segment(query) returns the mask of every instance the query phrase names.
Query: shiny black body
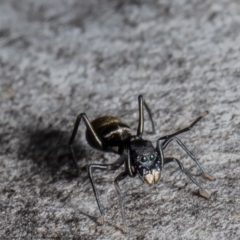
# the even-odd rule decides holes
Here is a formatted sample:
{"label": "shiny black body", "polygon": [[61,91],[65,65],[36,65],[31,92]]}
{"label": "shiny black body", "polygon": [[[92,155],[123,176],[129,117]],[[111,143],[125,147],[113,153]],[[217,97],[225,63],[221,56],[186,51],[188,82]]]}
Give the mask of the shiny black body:
{"label": "shiny black body", "polygon": [[91,133],[87,128],[86,133],[86,139],[89,144],[89,145],[98,150],[99,150],[121,154],[122,152],[125,140],[129,138],[132,134],[131,135],[131,130],[129,126],[121,121],[119,118],[111,116],[104,116],[99,118],[98,118],[91,122],[91,124],[97,135],[102,143],[102,146],[100,147]]}
{"label": "shiny black body", "polygon": [[155,133],[155,128],[150,109],[141,95],[138,97],[139,109],[139,116],[137,134],[133,135],[129,126],[121,121],[119,118],[111,116],[106,116],[98,118],[90,122],[85,113],[79,114],[76,120],[72,134],[72,135],[69,141],[69,147],[72,154],[73,161],[79,175],[79,170],[74,152],[72,146],[74,140],[81,120],[83,120],[86,126],[86,138],[89,145],[98,150],[106,152],[112,152],[120,155],[117,161],[111,164],[93,164],[89,165],[88,170],[89,177],[91,182],[96,199],[101,215],[98,220],[98,223],[103,224],[104,220],[104,212],[102,208],[92,175],[93,169],[107,170],[107,171],[119,169],[123,165],[125,166],[124,171],[117,176],[114,182],[115,187],[118,194],[124,226],[122,230],[126,231],[126,221],[125,217],[121,191],[119,186],[119,182],[127,177],[134,177],[138,175],[145,183],[152,185],[159,182],[164,165],[170,162],[176,162],[180,168],[199,188],[199,194],[208,199],[208,194],[202,188],[192,177],[190,173],[186,170],[178,159],[170,157],[164,157],[164,150],[173,140],[187,153],[200,169],[205,177],[213,181],[212,175],[206,173],[200,162],[195,157],[176,136],[191,129],[207,112],[201,115],[187,127],[172,134],[161,137],[158,140],[155,148],[151,141],[142,138],[144,127],[144,107],[147,111],[152,125],[152,133]]}

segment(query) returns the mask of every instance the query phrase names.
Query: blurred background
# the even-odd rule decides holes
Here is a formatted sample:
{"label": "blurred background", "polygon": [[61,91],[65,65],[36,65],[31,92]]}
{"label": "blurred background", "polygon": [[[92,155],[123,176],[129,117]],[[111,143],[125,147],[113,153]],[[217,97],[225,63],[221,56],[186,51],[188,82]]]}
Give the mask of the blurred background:
{"label": "blurred background", "polygon": [[[178,1],[104,0],[0,0],[0,202],[0,235],[4,239],[178,239],[238,239],[240,232],[239,202],[240,124],[239,84],[240,76],[240,1],[190,1],[182,0]],[[109,173],[95,171],[95,176],[101,200],[106,211],[106,221],[104,226],[96,226],[95,219],[99,213],[85,167],[90,163],[109,163],[115,161],[117,156],[96,151],[88,146],[85,139],[85,125],[81,124],[74,147],[82,173],[77,179],[67,145],[77,114],[85,111],[91,121],[99,116],[110,115],[118,116],[136,132],[138,113],[137,98],[138,94],[143,94],[152,111],[157,133],[149,136],[150,125],[146,117],[146,138],[154,142],[161,136],[183,128],[206,109],[210,113],[190,132],[180,137],[210,173],[216,177],[216,181],[210,182],[201,178],[199,171],[189,158],[173,143],[165,154],[179,158],[194,176],[211,195],[211,199],[207,201],[198,196],[196,187],[182,174],[176,165],[172,164],[166,167],[160,184],[150,188],[137,179],[127,179],[120,184],[123,192],[129,233],[124,236],[120,230],[121,218],[117,197],[113,184],[114,179],[122,169]]]}

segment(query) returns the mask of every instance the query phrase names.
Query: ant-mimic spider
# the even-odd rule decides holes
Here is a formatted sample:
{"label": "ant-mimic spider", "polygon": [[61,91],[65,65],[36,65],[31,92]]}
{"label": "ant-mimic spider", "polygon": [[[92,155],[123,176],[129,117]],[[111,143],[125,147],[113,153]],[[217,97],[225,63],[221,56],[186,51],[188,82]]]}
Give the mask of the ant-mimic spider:
{"label": "ant-mimic spider", "polygon": [[169,144],[174,140],[179,145],[196,164],[200,169],[204,177],[212,181],[215,178],[210,174],[206,173],[203,167],[195,157],[186,147],[177,136],[192,129],[194,125],[202,119],[207,113],[206,111],[202,114],[187,127],[180,130],[172,134],[166,135],[158,139],[155,148],[151,141],[147,140],[142,137],[144,130],[144,106],[148,113],[152,127],[152,133],[155,133],[155,128],[150,109],[140,94],[138,98],[139,108],[139,116],[137,134],[133,135],[129,126],[121,121],[119,118],[112,116],[106,116],[100,117],[90,122],[85,113],[81,113],[77,117],[71,137],[69,141],[69,146],[77,172],[79,173],[76,157],[72,146],[81,121],[82,119],[86,126],[86,139],[89,145],[94,148],[106,152],[112,152],[121,156],[113,164],[90,164],[88,167],[88,173],[101,216],[98,218],[97,222],[102,225],[104,222],[104,211],[99,199],[98,193],[93,178],[93,169],[107,170],[107,171],[119,169],[124,163],[125,169],[115,178],[114,183],[120,204],[122,218],[123,220],[123,231],[125,232],[127,228],[121,191],[118,182],[128,177],[134,178],[137,174],[146,184],[152,185],[159,182],[164,165],[171,162],[176,162],[181,170],[183,172],[187,175],[189,179],[199,187],[199,194],[205,198],[209,198],[208,194],[194,179],[191,174],[187,171],[179,160],[173,157],[164,157],[164,151]]}

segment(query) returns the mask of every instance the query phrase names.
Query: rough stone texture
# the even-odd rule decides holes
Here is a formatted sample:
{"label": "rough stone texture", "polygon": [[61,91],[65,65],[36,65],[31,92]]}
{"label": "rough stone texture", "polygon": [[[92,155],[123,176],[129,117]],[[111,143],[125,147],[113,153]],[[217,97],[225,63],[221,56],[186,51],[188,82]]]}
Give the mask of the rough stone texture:
{"label": "rough stone texture", "polygon": [[[205,239],[240,239],[240,189],[239,185],[240,165],[240,102],[239,84],[240,76],[240,1],[162,0],[157,1],[121,0],[114,1],[74,0],[0,0],[0,192],[0,239]],[[89,147],[84,139],[85,125],[81,126],[75,146],[82,175],[78,178],[74,177],[74,170],[68,153],[67,144],[77,113],[86,112],[91,120],[100,115],[113,114],[119,116],[135,130],[137,126],[137,95],[143,93],[146,100],[152,109],[157,130],[157,135],[144,135],[154,142],[158,137],[184,127],[201,112],[208,110],[209,114],[190,132],[181,136],[182,140],[200,160],[208,171],[217,178],[211,182],[203,179],[194,163],[173,143],[165,155],[178,157],[194,176],[211,195],[210,201],[197,196],[197,187],[186,178],[174,164],[165,167],[161,183],[150,188],[137,179],[127,179],[121,183],[129,232],[124,235],[120,230],[122,223],[117,197],[112,181],[122,169],[109,173],[96,171],[94,174],[106,215],[104,226],[97,226],[95,221],[99,213],[86,171],[87,164],[95,162],[109,163],[114,161],[118,156],[95,151]],[[145,129],[149,130],[148,120]]]}

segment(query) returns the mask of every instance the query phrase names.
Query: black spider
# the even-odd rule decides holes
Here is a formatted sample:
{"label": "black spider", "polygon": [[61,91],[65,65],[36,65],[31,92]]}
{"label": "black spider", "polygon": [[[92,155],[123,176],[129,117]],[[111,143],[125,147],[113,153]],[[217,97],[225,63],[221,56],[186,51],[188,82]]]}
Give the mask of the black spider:
{"label": "black spider", "polygon": [[145,182],[150,185],[156,184],[160,180],[161,172],[165,164],[172,162],[176,162],[180,168],[190,179],[194,183],[198,186],[200,195],[206,198],[210,198],[208,194],[193,178],[178,159],[170,157],[166,158],[163,153],[169,143],[175,140],[182,149],[187,153],[200,169],[203,175],[210,180],[214,180],[213,176],[205,172],[204,168],[196,158],[176,136],[180,134],[188,131],[200,120],[208,113],[206,111],[201,115],[187,127],[172,134],[161,137],[158,140],[155,148],[151,141],[143,139],[142,136],[144,128],[144,119],[143,108],[145,107],[148,113],[152,127],[152,133],[155,133],[155,128],[150,109],[144,100],[142,95],[138,96],[139,108],[139,121],[136,135],[132,135],[130,127],[126,124],[122,122],[119,118],[111,116],[105,116],[95,119],[91,123],[85,113],[79,114],[76,120],[72,134],[69,143],[70,151],[72,153],[74,164],[79,174],[79,170],[74,152],[72,146],[80,123],[82,118],[86,126],[86,138],[89,145],[98,150],[106,152],[112,152],[120,155],[119,159],[115,162],[111,164],[93,164],[89,165],[88,170],[89,177],[91,182],[96,199],[101,215],[97,221],[100,225],[104,223],[104,212],[102,208],[92,175],[93,169],[99,169],[109,171],[119,169],[124,163],[125,167],[125,170],[117,176],[114,182],[115,187],[118,194],[123,222],[123,231],[126,231],[126,221],[125,217],[121,191],[118,183],[128,176],[133,178],[137,175]]}

